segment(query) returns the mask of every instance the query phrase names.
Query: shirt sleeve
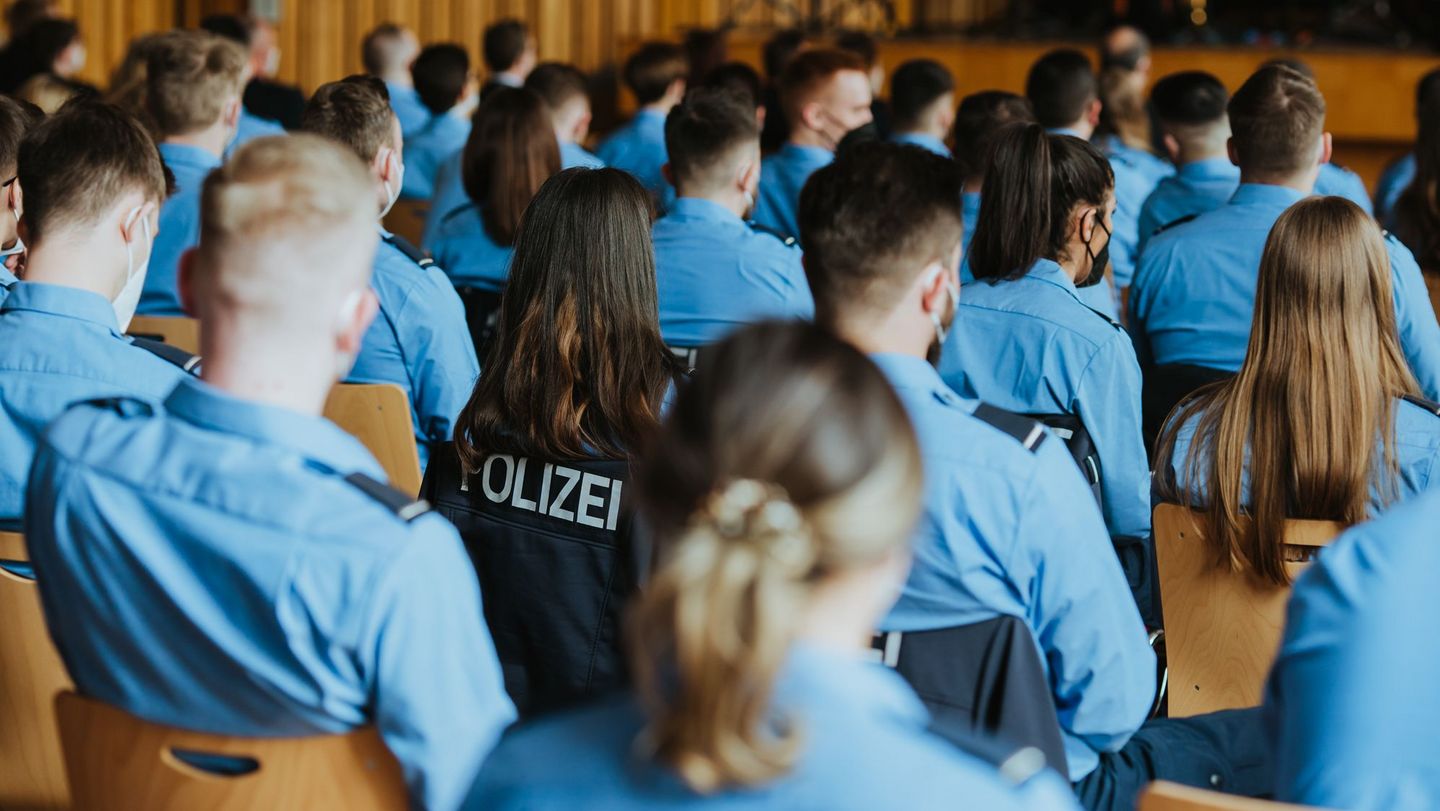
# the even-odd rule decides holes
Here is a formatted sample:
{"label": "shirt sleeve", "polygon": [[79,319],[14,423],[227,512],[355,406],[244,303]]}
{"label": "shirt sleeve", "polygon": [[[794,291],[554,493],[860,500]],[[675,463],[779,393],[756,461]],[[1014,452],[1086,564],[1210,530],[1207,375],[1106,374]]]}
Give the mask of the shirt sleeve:
{"label": "shirt sleeve", "polygon": [[1139,368],[1131,342],[1118,332],[1114,339],[1102,346],[1081,374],[1073,407],[1089,433],[1100,459],[1105,522],[1112,535],[1144,538],[1150,535],[1149,466],[1142,436],[1141,381]]}
{"label": "shirt sleeve", "polygon": [[425,281],[410,292],[396,317],[406,371],[410,379],[421,439],[432,446],[452,439],[456,418],[467,402],[479,375],[479,368],[473,342],[466,322],[463,304],[454,289],[437,269],[424,269]]}
{"label": "shirt sleeve", "polygon": [[1147,244],[1147,250],[1140,256],[1128,296],[1126,321],[1137,361],[1143,370],[1154,366],[1153,354],[1147,331],[1147,320],[1153,305],[1154,290],[1168,251],[1161,249],[1150,249]]}
{"label": "shirt sleeve", "polygon": [[1391,236],[1386,241],[1393,275],[1397,325],[1403,352],[1426,398],[1440,401],[1440,331],[1424,280],[1411,252]]}
{"label": "shirt sleeve", "polygon": [[370,625],[371,683],[376,721],[381,735],[402,766],[414,805],[439,809],[458,808],[484,759],[516,714],[505,690],[496,652],[484,620],[477,577],[455,531],[434,515],[420,519],[408,536],[398,539],[404,545],[370,599],[374,620]]}

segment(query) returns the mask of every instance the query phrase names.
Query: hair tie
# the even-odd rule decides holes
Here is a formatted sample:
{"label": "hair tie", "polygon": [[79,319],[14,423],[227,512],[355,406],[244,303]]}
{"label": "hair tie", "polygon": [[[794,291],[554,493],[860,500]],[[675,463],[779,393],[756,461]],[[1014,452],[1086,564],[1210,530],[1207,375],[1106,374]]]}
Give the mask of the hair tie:
{"label": "hair tie", "polygon": [[816,553],[814,541],[810,528],[783,488],[773,484],[750,479],[736,479],[716,490],[707,500],[700,515],[701,522],[724,540],[749,543],[770,557],[786,571],[796,577],[807,575],[813,566]]}

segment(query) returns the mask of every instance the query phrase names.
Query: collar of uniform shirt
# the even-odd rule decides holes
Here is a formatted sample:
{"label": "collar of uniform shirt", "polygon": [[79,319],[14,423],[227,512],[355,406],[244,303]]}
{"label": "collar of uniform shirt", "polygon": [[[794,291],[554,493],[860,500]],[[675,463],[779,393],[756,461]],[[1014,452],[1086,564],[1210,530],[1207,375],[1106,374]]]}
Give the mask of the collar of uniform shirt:
{"label": "collar of uniform shirt", "polygon": [[1268,184],[1254,183],[1242,183],[1237,189],[1230,201],[1230,205],[1245,205],[1249,204],[1272,205],[1287,208],[1309,195],[1291,187]]}
{"label": "collar of uniform shirt", "polygon": [[913,692],[893,673],[865,659],[862,652],[846,653],[801,642],[795,645],[790,652],[776,688],[776,702],[780,707],[803,706],[826,708],[847,707],[867,714],[896,719],[922,728],[927,722],[929,714]]}
{"label": "collar of uniform shirt", "polygon": [[234,397],[198,379],[186,377],[165,400],[165,411],[180,419],[211,430],[247,437],[262,443],[298,451],[313,462],[339,473],[362,472],[380,481],[389,480],[373,457],[358,441],[325,419]]}
{"label": "collar of uniform shirt", "polygon": [[199,168],[215,168],[222,164],[221,158],[206,150],[195,146],[167,142],[159,144],[159,150],[163,159],[166,164],[177,164],[183,166],[193,166]]}
{"label": "collar of uniform shirt", "polygon": [[691,197],[678,197],[667,214],[667,218],[688,219],[710,222],[743,222],[740,218],[732,211],[713,201],[705,198]]}
{"label": "collar of uniform shirt", "polygon": [[1191,180],[1226,179],[1232,179],[1238,183],[1239,175],[1239,169],[1227,157],[1214,157],[1186,163],[1178,168],[1177,173],[1182,179]]}
{"label": "collar of uniform shirt", "polygon": [[1027,270],[1026,275],[1015,281],[1023,281],[1029,278],[1039,282],[1055,285],[1065,290],[1073,295],[1077,295],[1078,290],[1073,281],[1063,268],[1052,259],[1040,258]]}
{"label": "collar of uniform shirt", "polygon": [[18,281],[11,286],[9,295],[0,306],[0,312],[26,310],[64,316],[94,323],[107,328],[119,337],[120,333],[113,305],[100,294],[79,288],[35,282]]}
{"label": "collar of uniform shirt", "polygon": [[952,391],[942,380],[937,370],[925,358],[897,353],[876,353],[869,356],[871,360],[882,372],[894,387],[931,390],[938,389],[948,392]]}

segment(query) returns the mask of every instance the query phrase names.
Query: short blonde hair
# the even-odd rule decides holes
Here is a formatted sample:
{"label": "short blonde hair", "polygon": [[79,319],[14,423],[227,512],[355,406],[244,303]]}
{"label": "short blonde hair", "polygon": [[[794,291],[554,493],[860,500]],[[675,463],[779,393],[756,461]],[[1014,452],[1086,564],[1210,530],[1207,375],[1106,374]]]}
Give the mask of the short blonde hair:
{"label": "short blonde hair", "polygon": [[220,118],[226,101],[240,94],[248,56],[238,44],[202,31],[178,30],[164,34],[146,44],[146,108],[161,137],[186,134],[207,128]]}

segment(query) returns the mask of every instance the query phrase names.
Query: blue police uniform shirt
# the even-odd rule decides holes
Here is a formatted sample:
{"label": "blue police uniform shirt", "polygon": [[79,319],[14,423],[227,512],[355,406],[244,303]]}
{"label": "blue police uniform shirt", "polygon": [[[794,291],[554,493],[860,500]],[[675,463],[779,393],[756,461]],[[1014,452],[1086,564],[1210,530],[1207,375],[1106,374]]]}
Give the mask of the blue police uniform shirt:
{"label": "blue police uniform shirt", "polygon": [[379,301],[379,312],[368,328],[347,383],[396,383],[409,394],[421,469],[426,468],[431,447],[453,439],[455,420],[468,400],[480,370],[461,300],[443,270],[433,265],[422,267],[395,246],[383,240],[377,249],[371,283]]}
{"label": "blue police uniform shirt", "polygon": [[942,157],[949,158],[953,156],[942,140],[926,133],[913,132],[895,133],[890,140],[895,143],[918,146]]}
{"label": "blue police uniform shirt", "polygon": [[502,290],[506,283],[513,246],[498,245],[486,231],[479,208],[474,203],[468,203],[452,211],[440,221],[429,249],[435,260],[455,286],[468,286],[494,291]]}
{"label": "blue police uniform shirt", "polygon": [[1414,152],[1404,156],[1386,167],[1378,180],[1375,198],[1375,212],[1377,219],[1384,223],[1391,224],[1395,207],[1404,191],[1412,184],[1418,172],[1418,164]]}
{"label": "blue police uniform shirt", "polygon": [[1087,430],[1101,461],[1104,516],[1111,535],[1145,538],[1150,535],[1150,494],[1149,467],[1141,433],[1141,376],[1130,339],[1119,325],[1082,304],[1072,281],[1057,263],[1041,258],[1019,280],[994,282],[978,281],[964,286],[956,319],[941,356],[940,371],[944,381],[962,395],[1022,414],[1068,414],[1078,417]]}
{"label": "blue police uniform shirt", "polygon": [[391,82],[385,82],[389,94],[391,107],[399,122],[403,138],[407,140],[415,133],[425,127],[432,115],[431,111],[421,101],[418,93],[413,87]]}
{"label": "blue police uniform shirt", "polygon": [[241,107],[235,135],[227,147],[225,155],[227,159],[237,149],[250,141],[262,137],[275,136],[287,134],[285,128],[277,122],[256,116]]}
{"label": "blue police uniform shirt", "polygon": [[1435,589],[1434,574],[1440,570],[1440,545],[1435,544],[1435,528],[1440,522],[1440,494],[1431,492],[1399,506],[1374,521],[1352,528],[1324,550],[1295,586],[1280,652],[1267,684],[1264,713],[1275,762],[1276,799],[1318,807],[1418,811],[1440,808],[1440,702],[1434,701],[1434,685],[1440,681],[1440,661],[1431,642],[1440,637],[1440,590]]}
{"label": "blue police uniform shirt", "polygon": [[430,119],[412,135],[405,137],[403,151],[405,167],[401,196],[405,199],[432,199],[438,171],[441,165],[450,157],[463,149],[470,132],[470,122],[449,113],[438,115],[431,115]]}
{"label": "blue police uniform shirt", "polygon": [[[1129,299],[1131,332],[1142,364],[1190,364],[1233,372],[1239,369],[1247,349],[1254,306],[1256,282],[1262,251],[1273,224],[1287,208],[1307,195],[1290,187],[1243,183],[1226,205],[1155,235],[1147,247]],[[1392,270],[1398,334],[1407,360],[1427,399],[1440,399],[1440,330],[1422,277],[1411,253],[1391,237],[1386,242]]]}
{"label": "blue police uniform shirt", "polygon": [[161,724],[241,736],[297,736],[334,733],[373,723],[402,765],[416,807],[457,807],[483,758],[515,715],[483,617],[477,578],[455,530],[437,514],[408,522],[343,478],[357,472],[383,481],[380,466],[360,443],[324,419],[238,399],[191,377],[153,407],[130,400],[77,405],[52,425],[38,450],[24,527],[49,627],[67,669],[82,693]]}
{"label": "blue police uniform shirt", "polygon": [[4,266],[3,259],[0,259],[0,302],[3,302],[13,287],[19,280],[10,269]]}
{"label": "blue police uniform shirt", "polygon": [[973,416],[978,404],[949,389],[932,366],[921,358],[884,354],[871,357],[895,388],[918,433],[925,470],[924,513],[916,532],[913,566],[900,599],[880,627],[885,631],[924,631],[966,625],[1007,614],[1024,619],[1029,626],[1049,676],[1072,781],[1080,781],[1098,766],[1100,752],[1119,751],[1146,719],[1155,691],[1155,660],[1139,613],[1094,499],[1071,456],[1060,441],[1047,433],[1033,452],[1009,435]]}
{"label": "blue police uniform shirt", "polygon": [[1373,213],[1373,203],[1362,179],[1353,171],[1332,163],[1322,164],[1314,187],[1314,194],[1324,196],[1341,196],[1353,202],[1368,214]]}
{"label": "blue police uniform shirt", "polygon": [[[1396,501],[1402,501],[1434,487],[1440,490],[1440,463],[1440,417],[1425,408],[1400,398],[1395,404],[1393,447],[1399,475],[1394,479]],[[1174,451],[1168,461],[1168,471],[1157,470],[1157,478],[1163,477],[1188,494],[1194,504],[1205,504],[1208,500],[1205,479],[1189,480],[1188,456],[1194,441],[1200,415],[1196,414],[1176,428]],[[1380,486],[1383,482],[1377,470],[1372,486],[1369,506],[1372,514],[1378,514],[1391,506]],[[1249,470],[1242,474],[1241,490],[1243,499],[1248,503],[1250,488]],[[1383,437],[1377,437],[1377,460],[1383,459]],[[1201,459],[1201,470],[1205,471],[1209,460]]]}
{"label": "blue police uniform shirt", "polygon": [[763,160],[756,205],[752,215],[755,222],[785,235],[798,238],[799,234],[797,209],[801,190],[811,174],[832,162],[834,158],[833,152],[824,148],[787,143],[777,151]]}
{"label": "blue police uniform shirt", "polygon": [[631,120],[602,143],[598,152],[599,159],[607,166],[628,172],[659,200],[665,200],[673,191],[660,170],[669,160],[664,134],[666,113],[651,109],[641,109]]}
{"label": "blue police uniform shirt", "polygon": [[1150,238],[1161,228],[1188,216],[1197,215],[1219,208],[1231,198],[1240,182],[1240,170],[1226,157],[1195,161],[1182,165],[1174,175],[1163,179],[1145,201],[1139,218],[1139,249],[1142,254]]}
{"label": "blue police uniform shirt", "polygon": [[1175,173],[1173,165],[1149,153],[1126,145],[1118,137],[1105,137],[1097,144],[1110,161],[1115,177],[1116,209],[1112,217],[1113,235],[1110,254],[1115,284],[1122,288],[1130,286],[1139,254],[1140,230],[1139,220],[1142,206],[1161,180]]}
{"label": "blue police uniform shirt", "polygon": [[36,443],[45,427],[75,401],[99,397],[132,396],[154,400],[162,399],[185,374],[177,367],[136,346],[119,331],[112,303],[97,293],[70,287],[22,281],[13,285],[0,310],[0,449],[0,519],[12,519],[21,515],[27,479]]}
{"label": "blue police uniform shirt", "polygon": [[201,148],[173,143],[160,143],[159,148],[162,159],[175,177],[176,191],[160,207],[158,232],[154,235],[153,249],[137,312],[142,315],[174,317],[186,316],[178,291],[178,262],[184,253],[198,244],[200,232],[200,199],[203,181],[210,172],[221,165],[221,158]]}
{"label": "blue police uniform shirt", "polygon": [[606,168],[605,162],[579,144],[566,140],[559,140],[559,149],[562,167],[566,169],[578,167],[592,169]]}
{"label": "blue police uniform shirt", "polygon": [[981,203],[981,192],[962,192],[962,216],[963,220],[962,251],[963,256],[960,271],[960,278],[962,285],[974,280],[969,261],[970,247],[978,220]]}
{"label": "blue police uniform shirt", "polygon": [[679,197],[667,215],[656,222],[653,229],[661,332],[666,344],[677,347],[699,347],[714,343],[741,326],[770,318],[813,319],[814,303],[800,260],[800,250],[771,234],[753,231],[739,216],[713,201],[691,197]]}
{"label": "blue police uniform shirt", "polygon": [[912,690],[897,674],[852,655],[799,644],[791,653],[776,686],[774,705],[799,724],[803,744],[791,772],[761,786],[700,795],[688,788],[670,768],[647,757],[637,743],[648,720],[635,697],[616,697],[582,710],[528,724],[508,735],[485,765],[464,808],[489,811],[591,808],[664,809],[941,809],[961,804],[978,809],[1076,809],[1074,792],[1049,769],[1016,787],[1004,782],[994,769],[926,731],[929,715]]}

